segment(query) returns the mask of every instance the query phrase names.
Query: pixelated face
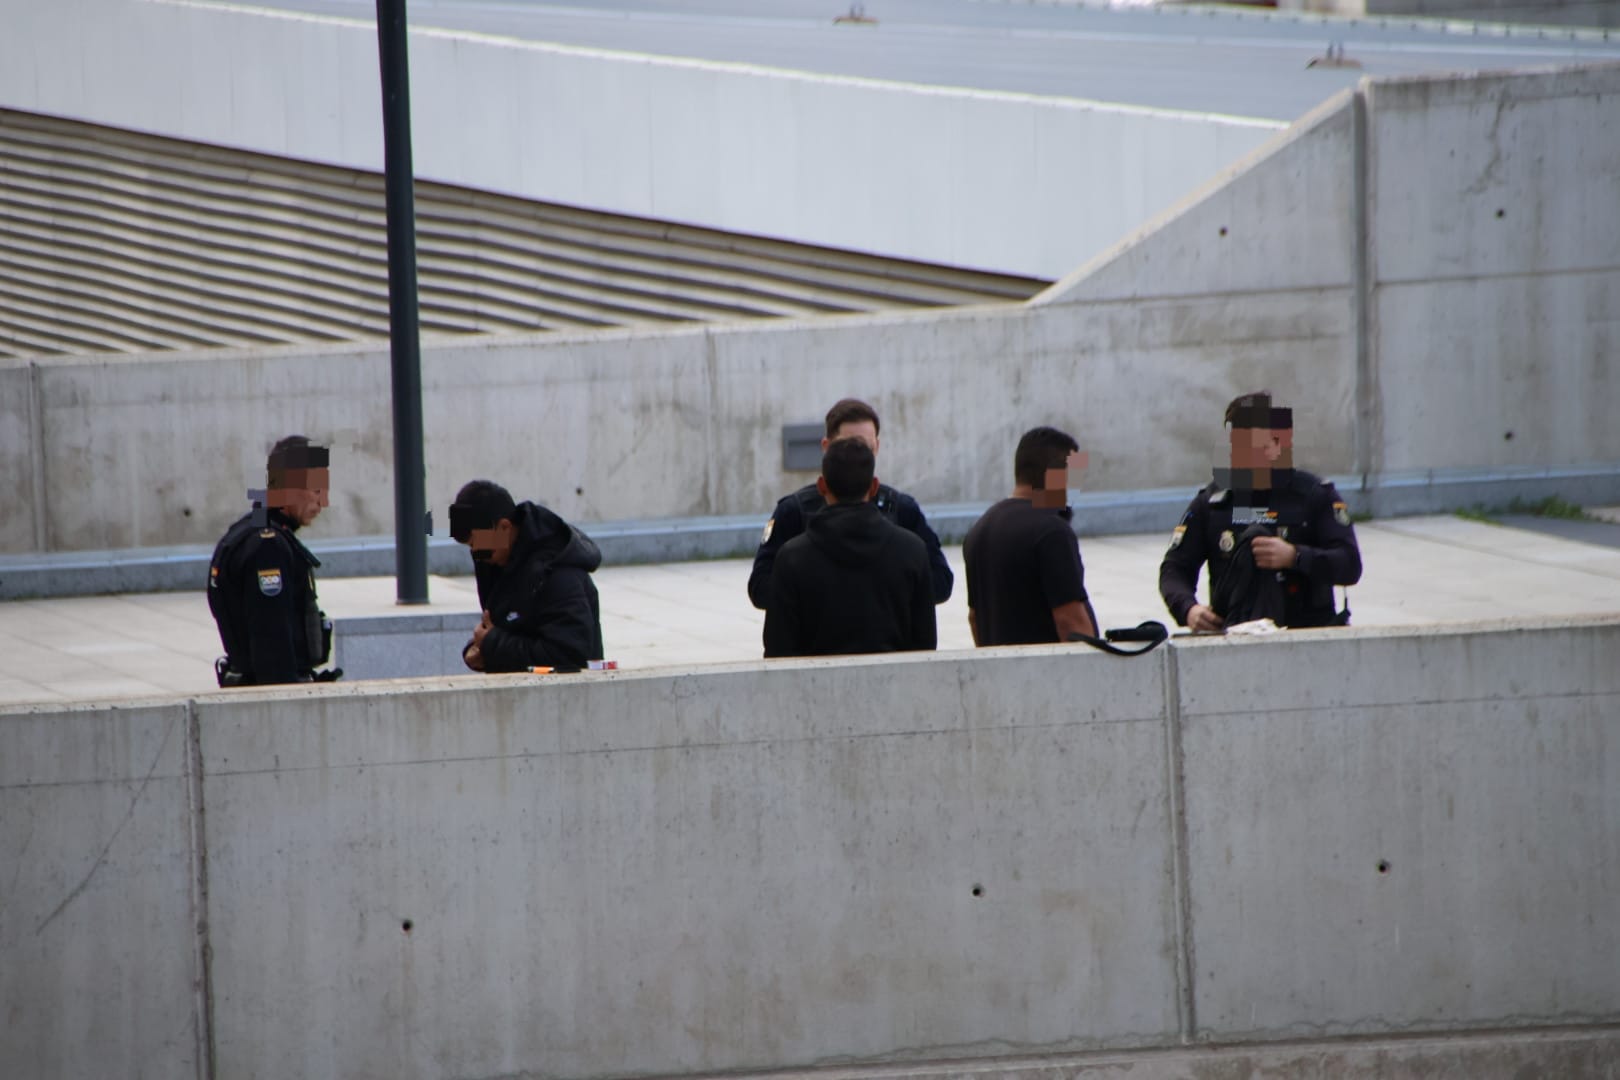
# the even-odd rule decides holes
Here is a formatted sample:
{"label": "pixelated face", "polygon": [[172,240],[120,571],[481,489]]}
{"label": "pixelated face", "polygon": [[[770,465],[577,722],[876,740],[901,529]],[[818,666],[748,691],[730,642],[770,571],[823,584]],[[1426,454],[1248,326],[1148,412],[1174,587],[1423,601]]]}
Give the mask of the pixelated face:
{"label": "pixelated face", "polygon": [[869,420],[847,421],[839,426],[833,435],[822,440],[823,453],[833,441],[844,438],[855,438],[865,443],[876,457],[879,447],[879,438],[875,424]]}
{"label": "pixelated face", "polygon": [[329,504],[329,469],[325,467],[287,469],[279,475],[277,484],[266,492],[266,506],[277,509],[301,526],[310,525]]}
{"label": "pixelated face", "polygon": [[1233,470],[1292,469],[1294,436],[1292,425],[1292,410],[1288,408],[1271,408],[1269,412],[1269,424],[1264,412],[1257,418],[1251,416],[1243,424],[1234,424],[1229,433],[1231,466]]}
{"label": "pixelated face", "polygon": [[474,527],[467,531],[465,540],[457,537],[459,542],[466,543],[475,562],[486,562],[503,568],[508,563],[517,533],[516,526],[510,520],[502,519],[489,527]]}
{"label": "pixelated face", "polygon": [[1282,441],[1280,433],[1264,428],[1234,428],[1229,432],[1231,466],[1235,469],[1262,469],[1271,468],[1282,453]]}
{"label": "pixelated face", "polygon": [[1043,489],[1032,492],[1032,502],[1035,506],[1059,509],[1067,506],[1067,494],[1070,487],[1078,482],[1080,475],[1089,463],[1089,455],[1083,451],[1076,451],[1069,454],[1063,467],[1046,470]]}

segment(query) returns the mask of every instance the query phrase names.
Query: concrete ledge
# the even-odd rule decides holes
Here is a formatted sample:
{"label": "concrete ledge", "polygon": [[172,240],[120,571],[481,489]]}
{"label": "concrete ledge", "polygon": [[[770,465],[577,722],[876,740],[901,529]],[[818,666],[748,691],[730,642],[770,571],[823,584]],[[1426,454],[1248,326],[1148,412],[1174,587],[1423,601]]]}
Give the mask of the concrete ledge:
{"label": "concrete ledge", "polygon": [[479,624],[479,611],[417,613],[406,607],[400,613],[334,620],[334,645],[333,666],[342,668],[347,679],[368,679],[459,675],[468,672],[460,657],[471,628]]}
{"label": "concrete ledge", "polygon": [[[214,692],[140,706],[0,709],[0,850],[16,865],[0,932],[21,943],[0,973],[0,1059],[26,1062],[30,1075],[97,1078],[111,1059],[145,1075],[180,1075],[206,1052],[222,1074],[332,1075],[625,1077],[759,1074],[1029,1080],[1094,1078],[1607,1076],[1620,1064],[1620,990],[1613,880],[1620,616],[1179,641],[1138,663],[1059,646],[889,657],[829,658],[556,676],[476,677]],[[72,1015],[116,1015],[158,970],[167,986],[208,986],[191,1002],[193,1039],[152,1040],[145,1020],[186,1031],[184,990],[135,1023],[81,1026]],[[154,917],[133,933],[112,912],[135,897]]]}

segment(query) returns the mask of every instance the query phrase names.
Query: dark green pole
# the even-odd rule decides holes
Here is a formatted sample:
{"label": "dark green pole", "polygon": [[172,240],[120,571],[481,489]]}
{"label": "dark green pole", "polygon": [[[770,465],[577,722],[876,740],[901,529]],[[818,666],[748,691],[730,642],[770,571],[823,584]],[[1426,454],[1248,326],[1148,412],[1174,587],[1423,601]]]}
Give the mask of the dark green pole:
{"label": "dark green pole", "polygon": [[405,0],[376,0],[385,143],[385,173],[390,312],[393,427],[395,470],[396,597],[399,604],[427,604],[426,515],[413,182]]}

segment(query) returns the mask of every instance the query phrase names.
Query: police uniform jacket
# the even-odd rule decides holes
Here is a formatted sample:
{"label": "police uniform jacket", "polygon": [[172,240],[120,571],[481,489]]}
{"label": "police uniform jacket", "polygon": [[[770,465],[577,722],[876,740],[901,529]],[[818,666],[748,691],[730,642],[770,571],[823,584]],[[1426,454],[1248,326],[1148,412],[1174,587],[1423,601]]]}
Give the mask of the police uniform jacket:
{"label": "police uniform jacket", "polygon": [[536,665],[565,670],[583,670],[590,660],[603,658],[598,592],[590,575],[601,563],[600,551],[591,539],[548,508],[526,501],[516,507],[518,534],[506,566],[475,562],[475,576],[481,607],[490,614],[493,626],[483,639],[480,651],[486,673],[519,672]]}
{"label": "police uniform jacket", "polygon": [[[767,524],[755,558],[748,586],[749,599],[757,609],[767,610],[771,600],[771,576],[776,557],[786,543],[804,532],[807,520],[827,505],[814,483],[780,499]],[[887,520],[914,534],[923,541],[928,554],[932,597],[935,604],[944,603],[952,593],[954,577],[937,536],[914,497],[881,483],[877,493],[870,501]]]}
{"label": "police uniform jacket", "polygon": [[1257,524],[1297,548],[1297,562],[1292,569],[1277,572],[1284,589],[1287,627],[1311,627],[1337,624],[1333,587],[1356,584],[1361,574],[1361,559],[1347,507],[1332,483],[1302,470],[1297,470],[1268,492],[1247,492],[1243,497],[1264,506],[1238,507],[1235,493],[1211,483],[1195,496],[1175,530],[1160,569],[1160,593],[1178,623],[1186,626],[1188,610],[1196,603],[1200,567],[1209,562],[1212,593],[1216,590],[1245,531]]}
{"label": "police uniform jacket", "polygon": [[245,684],[262,685],[308,681],[314,668],[328,660],[329,643],[323,628],[324,617],[318,607],[314,571],[321,563],[296,537],[297,524],[277,509],[250,512],[234,523],[216,546],[209,571],[208,598],[230,666],[244,676]]}

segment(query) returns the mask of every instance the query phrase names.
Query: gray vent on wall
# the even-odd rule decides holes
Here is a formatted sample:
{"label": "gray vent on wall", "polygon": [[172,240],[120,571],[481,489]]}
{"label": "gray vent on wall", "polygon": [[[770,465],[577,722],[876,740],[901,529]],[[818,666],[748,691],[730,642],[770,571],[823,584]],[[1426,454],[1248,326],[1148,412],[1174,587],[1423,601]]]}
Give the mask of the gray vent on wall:
{"label": "gray vent on wall", "polygon": [[782,427],[783,467],[785,471],[819,471],[822,463],[821,439],[824,433],[824,425],[820,423],[786,424]]}

